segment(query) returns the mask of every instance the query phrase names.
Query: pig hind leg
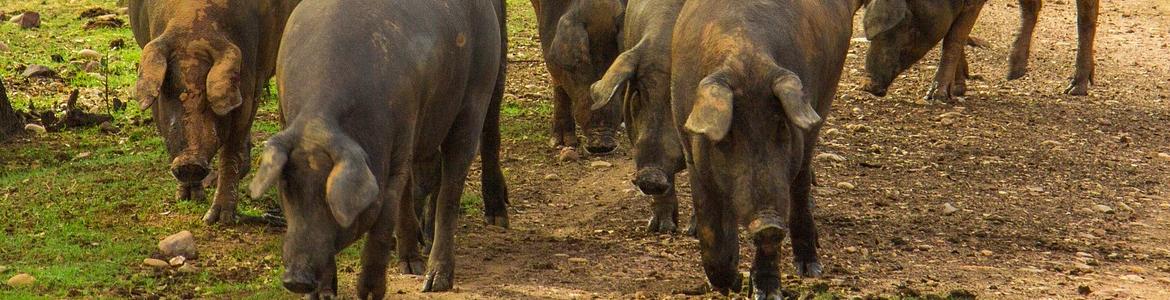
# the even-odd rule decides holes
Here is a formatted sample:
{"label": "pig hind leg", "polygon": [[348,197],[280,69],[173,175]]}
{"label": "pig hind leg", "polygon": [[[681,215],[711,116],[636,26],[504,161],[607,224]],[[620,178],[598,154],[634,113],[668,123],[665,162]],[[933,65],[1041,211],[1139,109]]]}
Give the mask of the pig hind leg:
{"label": "pig hind leg", "polygon": [[510,226],[507,209],[508,200],[506,182],[503,175],[500,163],[500,113],[505,87],[505,80],[506,66],[501,65],[498,75],[496,84],[484,123],[483,134],[480,147],[480,151],[482,167],[482,174],[481,179],[484,204],[484,216],[486,224],[506,228]]}
{"label": "pig hind leg", "polygon": [[[399,272],[403,274],[422,275],[425,269],[419,250],[420,238],[426,239],[427,229],[420,230],[419,217],[422,213],[415,207],[426,207],[431,205],[425,201],[429,196],[432,176],[423,175],[434,173],[432,166],[437,166],[437,160],[432,160],[436,163],[416,163],[414,172],[411,179],[404,185],[403,192],[398,202],[397,217],[395,221],[396,251],[398,258]],[[424,219],[423,224],[424,228],[430,223]]]}
{"label": "pig hind leg", "polygon": [[1033,39],[1034,33],[1042,6],[1042,0],[1019,0],[1021,12],[1021,26],[1014,42],[1009,60],[1010,70],[1007,79],[1012,80],[1019,79],[1027,74],[1031,45]]}
{"label": "pig hind leg", "polygon": [[805,156],[800,173],[793,184],[792,195],[790,199],[788,225],[791,231],[792,244],[794,255],[794,266],[799,276],[806,277],[819,277],[822,273],[822,266],[819,262],[817,251],[818,244],[818,236],[812,213],[812,204],[813,200],[810,192],[813,179],[813,174],[810,161],[812,151],[807,151],[811,154]]}
{"label": "pig hind leg", "polygon": [[576,127],[572,112],[572,106],[571,99],[562,86],[556,85],[554,88],[554,114],[552,128],[551,146],[556,147],[577,147],[579,142],[576,133]]}
{"label": "pig hind leg", "polygon": [[1099,9],[1099,0],[1077,0],[1078,14],[1078,35],[1079,39],[1076,66],[1076,72],[1070,86],[1065,90],[1065,94],[1081,96],[1087,95],[1089,87],[1093,80],[1095,69],[1094,45]]}
{"label": "pig hind leg", "polygon": [[981,2],[965,10],[951,26],[943,42],[942,49],[942,57],[932,85],[927,95],[927,99],[936,100],[948,100],[955,95],[954,86],[960,64],[964,59],[964,47],[973,28],[983,5]]}
{"label": "pig hind leg", "polygon": [[[435,202],[435,227],[434,240],[429,257],[423,288],[423,292],[438,292],[451,290],[454,284],[454,262],[455,234],[457,230],[461,196],[470,166],[478,151],[478,144],[482,133],[485,107],[481,110],[471,109],[464,109],[455,120],[451,131],[444,141],[441,148],[441,182]],[[465,104],[490,97],[490,95],[479,95],[471,92]]]}

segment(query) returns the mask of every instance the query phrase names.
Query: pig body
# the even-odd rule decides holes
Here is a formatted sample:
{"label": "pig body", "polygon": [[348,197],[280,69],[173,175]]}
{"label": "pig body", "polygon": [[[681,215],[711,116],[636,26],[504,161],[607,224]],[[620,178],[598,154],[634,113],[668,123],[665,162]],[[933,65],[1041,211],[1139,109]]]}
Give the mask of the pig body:
{"label": "pig body", "polygon": [[[277,75],[286,127],[267,142],[262,163],[250,191],[260,195],[269,187],[277,184],[289,223],[282,254],[286,269],[281,281],[292,292],[326,296],[337,293],[335,254],[368,233],[357,290],[361,299],[385,297],[386,272],[397,231],[399,259],[407,272],[422,272],[417,248],[418,227],[413,206],[417,168],[433,165],[419,162],[438,161],[436,185],[434,242],[426,269],[423,291],[446,291],[454,284],[454,236],[465,179],[483,137],[484,152],[498,151],[498,103],[502,99],[505,41],[503,0],[427,1],[323,0],[303,3],[291,17],[280,53]],[[499,174],[498,153],[483,153],[485,173]],[[485,198],[505,196],[488,191],[506,191],[501,176],[498,181],[485,180]]]}
{"label": "pig body", "polygon": [[796,270],[801,276],[819,276],[822,268],[816,253],[817,235],[811,212],[812,158],[823,116],[828,114],[841,76],[852,30],[852,16],[861,4],[857,1],[767,0],[724,1],[719,0],[689,0],[683,8],[674,30],[672,49],[672,109],[676,127],[680,132],[691,183],[703,266],[710,284],[723,293],[739,289],[738,262],[738,228],[742,225],[747,227],[757,251],[751,272],[757,300],[781,298],[778,263],[781,243],[787,233],[791,236]]}
{"label": "pig body", "polygon": [[586,148],[589,152],[601,154],[612,152],[617,146],[616,134],[620,126],[620,104],[614,102],[599,110],[591,110],[590,85],[598,80],[606,71],[619,53],[619,34],[626,0],[557,0],[551,1],[531,0],[537,14],[540,39],[547,67],[553,79],[554,109],[551,144],[556,147],[579,147],[575,128],[580,127],[587,139]]}
{"label": "pig body", "polygon": [[871,42],[866,61],[867,81],[862,89],[878,96],[884,96],[897,76],[920,60],[942,40],[942,56],[931,87],[927,99],[948,100],[954,96],[962,96],[966,90],[967,66],[964,49],[972,29],[986,0],[872,0],[868,3],[864,23],[866,36]]}
{"label": "pig body", "polygon": [[676,231],[679,222],[678,201],[674,187],[675,177],[685,166],[677,130],[673,126],[670,108],[670,77],[671,63],[670,50],[674,25],[685,0],[630,0],[627,6],[621,42],[623,52],[600,80],[592,86],[593,109],[605,109],[615,97],[623,106],[623,114],[634,153],[637,170],[634,182],[643,193],[654,197],[653,214],[647,227],[650,232],[668,233]]}
{"label": "pig body", "polygon": [[136,41],[143,47],[137,90],[141,108],[151,107],[155,124],[164,140],[171,160],[171,173],[181,182],[176,197],[181,200],[203,198],[203,188],[200,182],[209,174],[212,158],[218,153],[219,157],[217,190],[212,205],[203,218],[208,224],[237,222],[238,183],[250,170],[250,131],[261,93],[274,72],[276,54],[286,19],[300,0],[215,1],[138,0],[129,2],[129,14]]}
{"label": "pig body", "polygon": [[[1094,45],[1099,9],[1099,0],[1077,0],[1078,32],[1079,40],[1076,62],[1076,70],[1069,85],[1063,92],[1072,95],[1087,95],[1094,76],[1095,67],[1094,50]],[[1042,0],[1020,0],[1021,16],[1022,23],[1012,48],[1012,52],[1009,59],[1010,67],[1009,80],[1017,79],[1026,75],[1032,40],[1034,32],[1042,5]]]}

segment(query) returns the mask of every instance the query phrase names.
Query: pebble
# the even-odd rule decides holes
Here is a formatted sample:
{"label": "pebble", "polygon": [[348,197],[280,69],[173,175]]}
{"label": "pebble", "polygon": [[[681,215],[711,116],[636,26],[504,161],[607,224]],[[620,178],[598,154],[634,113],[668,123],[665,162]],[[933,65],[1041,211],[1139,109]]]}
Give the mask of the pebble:
{"label": "pebble", "polygon": [[984,256],[991,256],[995,253],[993,251],[989,250],[981,250],[979,253]]}
{"label": "pebble", "polygon": [[1095,257],[1092,254],[1084,252],[1076,252],[1075,255],[1079,257],[1091,258]]}
{"label": "pebble", "polygon": [[852,190],[856,188],[856,186],[848,182],[840,182],[835,186],[838,188],[848,190]]}
{"label": "pebble", "polygon": [[82,152],[75,156],[74,159],[83,159],[92,156],[92,152]]}
{"label": "pebble", "polygon": [[1127,281],[1138,282],[1144,282],[1145,280],[1142,276],[1130,274],[1131,275],[1126,275],[1119,277],[1122,279]]}
{"label": "pebble", "polygon": [[30,78],[37,78],[54,77],[57,75],[55,71],[45,66],[39,65],[29,65],[22,74],[23,77]]}
{"label": "pebble", "polygon": [[1158,153],[1157,156],[1162,159],[1168,161],[1170,161],[1170,153]]}
{"label": "pebble", "polygon": [[589,262],[587,259],[578,257],[572,257],[574,258],[569,258],[568,261],[574,263],[585,264]]}
{"label": "pebble", "polygon": [[1113,213],[1114,209],[1111,207],[1105,205],[1101,205],[1100,204],[1093,206],[1093,210],[1097,212],[1104,213]]}
{"label": "pebble", "polygon": [[178,256],[171,258],[168,262],[169,266],[176,267],[184,265],[187,259],[183,256]]}
{"label": "pebble", "polygon": [[1143,274],[1148,272],[1145,268],[1138,266],[1130,266],[1126,267],[1127,270],[1133,273]]}
{"label": "pebble", "polygon": [[22,273],[15,275],[8,279],[6,283],[10,286],[15,287],[23,287],[31,285],[35,282],[36,278],[31,275],[26,273]]}
{"label": "pebble", "polygon": [[198,271],[198,269],[192,265],[190,264],[184,264],[184,265],[178,268],[177,271],[181,273],[194,273]]}
{"label": "pebble", "polygon": [[846,129],[856,132],[863,133],[872,131],[872,128],[868,126],[860,124],[850,124],[846,126]]}
{"label": "pebble", "polygon": [[835,154],[831,153],[822,153],[817,155],[814,159],[819,161],[823,161],[844,162],[846,161],[846,158],[840,155]]}
{"label": "pebble", "polygon": [[9,50],[9,48],[7,44],[1,41],[0,42],[0,52],[8,52]]}
{"label": "pebble", "polygon": [[43,134],[47,132],[46,128],[43,126],[36,124],[31,124],[31,123],[25,125],[24,130],[32,132],[38,134]]}
{"label": "pebble", "polygon": [[950,215],[954,213],[960,211],[950,203],[944,203],[943,208],[943,214],[948,215]]}
{"label": "pebble", "polygon": [[1086,285],[1079,285],[1077,289],[1078,294],[1085,296],[1086,296],[1092,293],[1092,291],[1090,287]]}
{"label": "pebble", "polygon": [[1074,262],[1073,261],[1072,266],[1079,270],[1088,272],[1093,270],[1095,268],[1091,266],[1083,263],[1078,262]]}
{"label": "pebble", "polygon": [[571,147],[565,147],[560,150],[558,156],[558,161],[575,161],[581,158],[579,152],[575,148]]}
{"label": "pebble", "polygon": [[177,256],[196,257],[196,246],[193,234],[189,231],[185,230],[167,237],[158,243],[159,249],[164,256],[171,257]]}
{"label": "pebble", "polygon": [[601,160],[597,161],[593,161],[590,165],[591,167],[596,168],[608,168],[613,166],[613,164],[606,161],[602,161]]}
{"label": "pebble", "polygon": [[845,251],[850,253],[854,253],[858,251],[858,248],[856,247],[850,246],[845,248]]}
{"label": "pebble", "polygon": [[1127,204],[1125,203],[1119,203],[1119,208],[1126,211],[1134,211],[1134,209]]}
{"label": "pebble", "polygon": [[80,57],[85,58],[92,60],[98,60],[102,59],[102,55],[98,52],[94,50],[90,49],[83,49],[79,51],[78,51],[77,55]]}
{"label": "pebble", "polygon": [[544,176],[544,180],[549,181],[554,181],[559,180],[559,175],[554,173],[552,174],[548,174]]}
{"label": "pebble", "polygon": [[167,262],[159,259],[151,258],[147,258],[143,260],[143,264],[151,267],[158,268],[166,268],[170,266],[171,265]]}
{"label": "pebble", "polygon": [[28,11],[30,12],[25,12],[10,19],[10,21],[19,25],[23,29],[28,29],[38,27],[40,26],[41,22],[39,13]]}

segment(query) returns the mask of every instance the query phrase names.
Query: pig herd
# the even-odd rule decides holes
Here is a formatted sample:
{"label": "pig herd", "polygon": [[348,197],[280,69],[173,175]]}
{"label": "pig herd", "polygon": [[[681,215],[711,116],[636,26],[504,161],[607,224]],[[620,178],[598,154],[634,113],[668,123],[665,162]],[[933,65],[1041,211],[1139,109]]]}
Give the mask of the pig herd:
{"label": "pig herd", "polygon": [[[472,160],[481,155],[485,220],[491,225],[509,227],[507,188],[500,164],[500,111],[506,72],[507,32],[504,0],[427,1],[343,0],[277,0],[231,1],[131,0],[130,11],[134,36],[143,49],[136,91],[142,109],[150,108],[171,159],[170,171],[179,182],[176,199],[204,199],[203,181],[216,180],[216,194],[203,220],[210,225],[236,223],[239,183],[250,170],[251,126],[267,81],[276,76],[282,130],[264,142],[263,157],[248,191],[254,199],[276,186],[287,227],[282,256],[285,268],[281,281],[288,290],[315,298],[331,298],[338,293],[335,255],[365,235],[357,290],[360,298],[384,298],[391,251],[395,251],[398,272],[425,275],[423,291],[447,291],[455,284],[454,246],[460,200]],[[725,293],[739,290],[743,283],[738,271],[739,228],[745,228],[756,251],[749,278],[755,299],[781,299],[779,261],[783,239],[791,238],[793,268],[799,276],[814,277],[822,273],[810,191],[815,180],[812,158],[823,121],[829,115],[851,42],[854,15],[864,6],[864,35],[871,41],[866,60],[866,91],[883,97],[894,79],[941,42],[943,54],[927,98],[945,101],[966,91],[967,63],[963,50],[985,0],[532,0],[554,97],[550,146],[579,147],[599,156],[613,152],[624,127],[635,157],[634,185],[653,199],[648,231],[670,234],[680,227],[675,175],[688,169],[695,213],[686,231],[699,240],[702,265],[712,289]],[[1093,44],[1099,0],[1078,0],[1080,44],[1075,77],[1065,93],[1085,95],[1093,76]],[[1041,0],[1020,0],[1023,22],[1011,55],[1010,79],[1023,77]]]}

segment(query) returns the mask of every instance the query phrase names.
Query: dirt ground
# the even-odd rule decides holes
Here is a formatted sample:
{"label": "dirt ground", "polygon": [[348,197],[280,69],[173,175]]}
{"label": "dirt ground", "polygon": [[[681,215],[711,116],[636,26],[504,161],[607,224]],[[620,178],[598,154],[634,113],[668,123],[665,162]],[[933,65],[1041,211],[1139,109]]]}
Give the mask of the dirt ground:
{"label": "dirt ground", "polygon": [[[1170,151],[1170,105],[1170,2],[1162,0],[1104,0],[1098,36],[1096,84],[1088,98],[1062,95],[1076,55],[1075,5],[1069,1],[1049,1],[1037,31],[1030,74],[1023,79],[1007,83],[1007,54],[1019,16],[1015,1],[991,1],[973,34],[989,41],[992,47],[968,49],[973,73],[983,78],[972,83],[969,96],[952,105],[922,103],[938,55],[933,54],[897,81],[888,98],[876,98],[860,91],[866,42],[857,38],[819,151],[844,156],[845,162],[817,161],[816,218],[820,230],[825,279],[785,279],[786,288],[824,290],[843,296],[885,295],[889,296],[942,295],[963,289],[985,299],[1170,299],[1170,192],[1167,187],[1170,158],[1157,155]],[[682,235],[653,235],[641,230],[649,216],[649,197],[637,195],[630,182],[633,167],[627,153],[558,163],[555,150],[537,140],[511,140],[506,144],[507,172],[512,190],[512,230],[483,227],[479,216],[467,216],[460,232],[456,292],[437,294],[417,294],[421,277],[393,276],[390,290],[406,298],[467,299],[482,298],[687,298],[680,293],[704,284],[696,240]],[[532,24],[513,22],[512,26],[527,26],[513,40],[517,47],[510,75],[507,101],[523,103],[551,101],[546,72],[539,60]],[[688,188],[682,186],[683,220],[690,217]],[[547,123],[547,115],[530,115],[528,119],[503,121]],[[590,168],[593,160],[611,161],[613,168]],[[749,249],[744,245],[741,270],[747,270]],[[959,210],[948,215],[942,211],[947,203]],[[1097,205],[1109,206],[1111,213],[1099,212]],[[855,189],[841,189],[841,182],[849,182]]]}

